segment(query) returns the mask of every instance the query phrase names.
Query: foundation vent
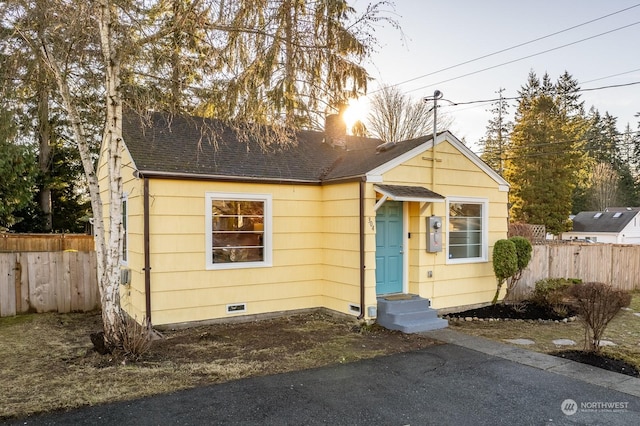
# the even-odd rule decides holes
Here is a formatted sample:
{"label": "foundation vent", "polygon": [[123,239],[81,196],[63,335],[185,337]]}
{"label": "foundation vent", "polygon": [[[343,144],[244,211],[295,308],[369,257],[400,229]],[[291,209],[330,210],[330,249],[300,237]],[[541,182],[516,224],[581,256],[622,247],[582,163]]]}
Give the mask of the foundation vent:
{"label": "foundation vent", "polygon": [[246,312],[246,303],[237,303],[235,304],[228,304],[226,307],[226,312],[229,314],[233,314],[242,313]]}

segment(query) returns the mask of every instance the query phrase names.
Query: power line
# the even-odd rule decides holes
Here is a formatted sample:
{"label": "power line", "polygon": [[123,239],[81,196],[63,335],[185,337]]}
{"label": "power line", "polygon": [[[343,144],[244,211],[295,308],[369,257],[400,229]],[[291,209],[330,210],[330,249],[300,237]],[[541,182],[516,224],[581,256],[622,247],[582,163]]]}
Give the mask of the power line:
{"label": "power line", "polygon": [[557,50],[587,41],[599,37],[631,27],[640,24],[640,20],[636,22],[620,27],[585,38],[569,43],[532,54],[512,60],[471,72],[430,84],[406,91],[403,93],[409,93],[438,85],[480,73],[514,63],[537,56]]}
{"label": "power line", "polygon": [[[517,146],[506,144],[503,149],[497,148],[486,149],[476,154],[476,155],[501,153],[504,151],[509,151],[514,152],[527,150],[535,148],[542,148],[551,146],[556,147],[563,145],[569,145],[579,143],[583,143],[585,144],[581,147],[584,151],[588,145],[592,140],[584,138],[571,140],[543,142],[540,143]],[[636,142],[634,139],[625,141],[619,140],[615,141],[615,147],[635,146]],[[631,136],[640,134],[640,131],[633,131],[629,132],[623,132],[615,134],[620,138],[627,136]],[[537,152],[534,154],[546,155],[562,153],[567,151],[557,151],[555,152]]]}
{"label": "power line", "polygon": [[635,72],[640,71],[640,67],[636,69],[611,75],[590,80],[581,83],[584,84],[611,78],[623,75],[629,74]]}
{"label": "power line", "polygon": [[[522,98],[522,96],[515,96],[511,97],[507,97],[488,99],[476,100],[472,101],[456,102],[452,102],[447,105],[439,105],[439,107],[454,107],[462,105],[466,105],[482,103],[490,103],[495,102],[501,100],[518,100]],[[578,89],[570,93],[585,92],[615,88],[626,87],[640,84],[640,81],[635,81],[633,82],[602,86],[596,87],[594,88]]]}
{"label": "power line", "polygon": [[[402,85],[411,82],[452,69],[471,63],[490,57],[527,45],[549,38],[554,36],[601,20],[640,6],[640,3],[602,16],[546,35],[506,48],[484,55],[450,66],[413,78],[388,86],[393,87]],[[383,89],[379,89],[369,93],[375,93]]]}

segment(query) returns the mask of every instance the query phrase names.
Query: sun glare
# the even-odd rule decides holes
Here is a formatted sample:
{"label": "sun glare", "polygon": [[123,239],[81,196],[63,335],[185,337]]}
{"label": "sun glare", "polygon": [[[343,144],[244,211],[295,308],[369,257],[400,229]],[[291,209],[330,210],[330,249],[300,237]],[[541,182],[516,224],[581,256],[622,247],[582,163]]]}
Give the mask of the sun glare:
{"label": "sun glare", "polygon": [[368,111],[368,103],[366,97],[362,97],[357,99],[350,99],[349,104],[347,108],[343,114],[344,119],[347,126],[347,130],[349,133],[354,124],[358,121],[364,121],[367,115]]}

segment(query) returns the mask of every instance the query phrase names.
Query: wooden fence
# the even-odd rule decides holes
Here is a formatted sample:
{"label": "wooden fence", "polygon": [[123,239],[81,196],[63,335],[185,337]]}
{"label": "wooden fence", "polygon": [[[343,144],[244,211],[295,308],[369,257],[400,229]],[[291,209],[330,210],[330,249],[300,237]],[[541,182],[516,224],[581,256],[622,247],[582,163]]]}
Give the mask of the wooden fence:
{"label": "wooden fence", "polygon": [[100,307],[96,267],[96,253],[92,251],[78,252],[70,251],[58,252],[44,252],[0,253],[0,317],[16,315],[20,313],[57,311],[62,313],[78,311],[89,311]]}
{"label": "wooden fence", "polygon": [[82,234],[20,234],[0,233],[0,252],[52,252],[70,250],[89,252],[94,250],[94,241],[93,236]]}
{"label": "wooden fence", "polygon": [[521,280],[512,293],[514,299],[524,299],[534,290],[536,281],[548,278],[579,278],[585,282],[592,281],[603,282],[624,290],[635,290],[640,289],[640,245],[592,244],[577,244],[573,243],[560,245],[534,245],[531,262],[524,272]]}

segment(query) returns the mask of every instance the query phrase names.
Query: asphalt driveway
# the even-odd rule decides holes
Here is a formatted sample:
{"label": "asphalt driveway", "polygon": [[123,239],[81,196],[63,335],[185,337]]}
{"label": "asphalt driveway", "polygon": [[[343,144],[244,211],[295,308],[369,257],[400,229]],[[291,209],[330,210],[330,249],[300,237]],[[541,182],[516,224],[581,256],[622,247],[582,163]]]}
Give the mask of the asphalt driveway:
{"label": "asphalt driveway", "polygon": [[[555,362],[539,354],[528,356],[506,346],[475,339],[457,344],[444,344],[417,351],[353,363],[278,375],[248,379],[132,401],[99,406],[16,421],[15,425],[83,425],[87,424],[116,425],[322,425],[552,425],[579,424],[640,425],[640,380],[612,373],[594,372],[599,380],[582,379],[581,374],[566,374],[550,369],[563,367],[563,371],[584,371],[587,376],[591,370],[562,359],[556,367],[547,367]],[[628,388],[629,392],[611,389],[608,383],[620,383]],[[438,335],[455,341],[455,334],[445,331]],[[523,362],[511,361],[515,353]]]}

